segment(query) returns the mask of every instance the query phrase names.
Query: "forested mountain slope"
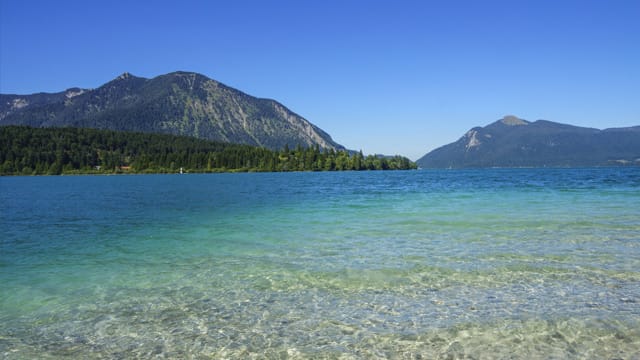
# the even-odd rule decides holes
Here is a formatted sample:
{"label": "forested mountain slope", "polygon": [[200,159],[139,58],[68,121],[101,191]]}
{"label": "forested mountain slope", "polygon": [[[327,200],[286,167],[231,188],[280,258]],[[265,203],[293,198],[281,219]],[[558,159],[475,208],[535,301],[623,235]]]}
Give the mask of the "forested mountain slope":
{"label": "forested mountain slope", "polygon": [[505,116],[504,118],[484,127],[477,127],[470,130],[456,142],[441,147],[430,152],[418,160],[417,164],[423,168],[507,167],[564,167],[589,166],[640,165],[640,126],[623,128],[614,128],[602,130],[575,126],[542,120],[531,122],[512,116]]}
{"label": "forested mountain slope", "polygon": [[322,149],[340,150],[345,148],[334,141],[327,133],[274,100],[256,98],[199,74],[188,72],[176,72],[149,79],[138,77],[125,73],[113,80],[95,89],[84,89],[74,88],[54,94],[43,93],[28,95],[0,95],[0,125],[25,125],[33,127],[80,127],[126,131],[149,132],[189,136],[222,142],[246,144],[265,147],[276,150],[286,145],[293,147],[300,145],[304,147],[318,146]]}

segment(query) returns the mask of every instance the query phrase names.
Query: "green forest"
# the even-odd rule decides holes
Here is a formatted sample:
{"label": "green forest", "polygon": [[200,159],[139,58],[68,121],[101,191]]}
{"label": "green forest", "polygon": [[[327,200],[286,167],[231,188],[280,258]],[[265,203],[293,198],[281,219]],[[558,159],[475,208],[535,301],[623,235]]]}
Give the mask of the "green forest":
{"label": "green forest", "polygon": [[416,164],[403,156],[385,157],[369,155],[365,157],[361,152],[338,151],[298,146],[292,150],[287,147],[279,151],[247,145],[223,143],[189,137],[149,133],[124,132],[83,128],[35,128],[23,126],[0,126],[0,175],[50,175],[73,174],[154,173],[187,173],[256,171],[263,172],[300,171],[389,170],[416,169]]}

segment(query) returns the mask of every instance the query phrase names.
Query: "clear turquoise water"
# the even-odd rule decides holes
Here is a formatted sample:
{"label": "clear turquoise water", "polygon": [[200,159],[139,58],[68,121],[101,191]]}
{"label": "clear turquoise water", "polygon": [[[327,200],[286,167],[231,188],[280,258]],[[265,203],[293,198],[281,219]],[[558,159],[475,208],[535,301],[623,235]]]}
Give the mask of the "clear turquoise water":
{"label": "clear turquoise water", "polygon": [[445,171],[109,176],[41,177],[0,177],[1,224],[0,263],[0,358],[419,358],[640,358],[640,168],[610,169],[513,169]]}

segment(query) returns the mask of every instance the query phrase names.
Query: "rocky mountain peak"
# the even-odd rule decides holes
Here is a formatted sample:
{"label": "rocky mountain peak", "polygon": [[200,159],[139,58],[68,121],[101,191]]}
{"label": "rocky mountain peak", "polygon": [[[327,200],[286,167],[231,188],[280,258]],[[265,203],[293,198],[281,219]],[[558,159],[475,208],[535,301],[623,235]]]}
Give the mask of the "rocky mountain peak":
{"label": "rocky mountain peak", "polygon": [[457,141],[433,150],[417,161],[418,165],[424,168],[516,167],[561,167],[594,166],[640,165],[640,137],[635,127],[600,130],[542,120],[531,122],[512,116],[505,116],[504,118],[486,126],[473,128]]}
{"label": "rocky mountain peak", "polygon": [[125,80],[131,78],[132,76],[129,72],[125,72],[116,78],[119,80]]}
{"label": "rocky mountain peak", "polygon": [[25,125],[35,127],[79,127],[131,131],[163,133],[196,137],[210,140],[259,146],[278,150],[287,145],[292,148],[298,145],[305,147],[319,146],[330,149],[345,149],[328,134],[305,119],[273,100],[256,98],[195,72],[176,71],[149,79],[135,76],[126,71],[111,81],[95,89],[85,90],[77,88],[54,94],[0,95],[0,125]]}
{"label": "rocky mountain peak", "polygon": [[525,120],[521,119],[516,116],[512,115],[505,115],[500,121],[504,124],[509,126],[513,126],[528,125],[529,123]]}

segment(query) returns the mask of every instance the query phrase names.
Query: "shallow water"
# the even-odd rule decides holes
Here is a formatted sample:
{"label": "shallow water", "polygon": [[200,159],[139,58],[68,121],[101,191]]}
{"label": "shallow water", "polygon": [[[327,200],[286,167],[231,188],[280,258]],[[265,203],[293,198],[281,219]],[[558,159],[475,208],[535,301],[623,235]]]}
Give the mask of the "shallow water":
{"label": "shallow water", "polygon": [[442,171],[110,176],[0,178],[2,208],[0,258],[0,353],[2,358],[340,358],[640,358],[640,168],[610,169],[513,169]]}

